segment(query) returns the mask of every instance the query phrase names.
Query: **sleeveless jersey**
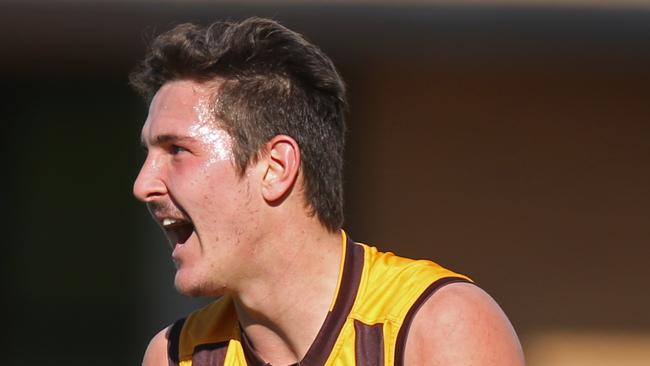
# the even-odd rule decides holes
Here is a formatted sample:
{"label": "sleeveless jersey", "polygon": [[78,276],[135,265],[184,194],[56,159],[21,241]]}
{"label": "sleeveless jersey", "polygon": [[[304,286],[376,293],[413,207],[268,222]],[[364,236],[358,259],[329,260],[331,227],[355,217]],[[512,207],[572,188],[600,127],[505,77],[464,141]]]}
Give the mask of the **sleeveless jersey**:
{"label": "sleeveless jersey", "polygon": [[[336,292],[328,313],[319,333],[299,365],[403,365],[405,344],[410,324],[419,307],[440,287],[453,282],[471,282],[468,277],[452,272],[428,260],[413,260],[400,257],[388,252],[379,252],[376,248],[352,242],[343,231],[343,253]],[[169,366],[196,366],[219,365],[231,366],[250,365],[270,365],[259,357],[240,328],[232,298],[226,296],[174,323],[167,331]]]}

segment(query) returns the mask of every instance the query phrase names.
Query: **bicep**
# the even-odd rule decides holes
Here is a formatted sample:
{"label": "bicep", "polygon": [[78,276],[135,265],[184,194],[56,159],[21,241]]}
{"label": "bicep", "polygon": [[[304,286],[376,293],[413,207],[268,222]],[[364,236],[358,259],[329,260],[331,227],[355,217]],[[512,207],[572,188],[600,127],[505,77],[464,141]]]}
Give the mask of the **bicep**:
{"label": "bicep", "polygon": [[168,328],[165,328],[153,337],[150,342],[145,352],[143,359],[142,366],[168,366],[167,351],[167,334]]}
{"label": "bicep", "polygon": [[508,365],[517,366],[524,365],[523,355],[519,341],[513,328],[508,319],[496,302],[485,292],[473,284],[457,283],[442,287],[429,298],[417,312],[410,327],[405,350],[405,365],[472,365],[485,366]]}

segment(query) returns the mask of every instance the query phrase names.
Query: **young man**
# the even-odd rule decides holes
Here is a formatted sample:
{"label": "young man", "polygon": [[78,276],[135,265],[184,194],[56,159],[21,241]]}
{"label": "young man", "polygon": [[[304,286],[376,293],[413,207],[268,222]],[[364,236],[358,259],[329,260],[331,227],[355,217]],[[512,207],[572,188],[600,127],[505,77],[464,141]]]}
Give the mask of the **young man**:
{"label": "young man", "polygon": [[170,240],[176,267],[175,285],[180,293],[192,296],[222,296],[219,300],[162,330],[151,341],[144,357],[144,365],[349,365],[523,365],[523,358],[517,337],[499,306],[467,278],[427,261],[407,260],[352,241],[342,229],[342,173],[346,101],[343,83],[329,58],[299,35],[270,20],[251,18],[238,23],[216,23],[207,28],[184,24],[158,37],[130,81],[151,105],[142,132],[142,143],[149,153],[134,185],[134,194],[145,203]]}

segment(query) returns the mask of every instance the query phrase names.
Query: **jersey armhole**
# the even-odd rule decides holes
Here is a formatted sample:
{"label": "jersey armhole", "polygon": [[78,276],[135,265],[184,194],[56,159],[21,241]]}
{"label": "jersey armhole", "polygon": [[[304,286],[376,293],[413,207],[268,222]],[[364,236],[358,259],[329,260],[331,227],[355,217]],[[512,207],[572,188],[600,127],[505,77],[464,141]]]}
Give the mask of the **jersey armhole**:
{"label": "jersey armhole", "polygon": [[178,366],[180,362],[180,338],[182,329],[185,322],[186,318],[183,318],[176,321],[169,329],[167,333],[167,353],[169,364],[169,366]]}
{"label": "jersey armhole", "polygon": [[403,366],[404,364],[406,343],[411,325],[416,314],[423,304],[439,289],[449,284],[456,283],[474,283],[466,279],[458,277],[446,277],[435,281],[424,290],[408,311],[399,330],[396,342],[394,366]]}

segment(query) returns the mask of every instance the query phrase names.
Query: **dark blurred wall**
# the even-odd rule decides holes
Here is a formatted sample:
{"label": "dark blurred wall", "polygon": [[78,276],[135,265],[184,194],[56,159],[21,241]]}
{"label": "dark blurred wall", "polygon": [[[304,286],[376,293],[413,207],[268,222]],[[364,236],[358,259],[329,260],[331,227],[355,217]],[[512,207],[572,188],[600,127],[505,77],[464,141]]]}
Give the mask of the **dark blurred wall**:
{"label": "dark blurred wall", "polygon": [[207,22],[215,18],[239,19],[248,15],[271,16],[300,31],[331,54],[349,85],[351,108],[346,173],[346,227],[353,238],[413,257],[428,257],[475,278],[505,309],[522,337],[551,329],[572,329],[650,332],[648,280],[650,197],[650,104],[650,13],[646,10],[591,10],[582,8],[293,6],[276,7],[139,4],[1,3],[0,21],[3,136],[5,161],[3,215],[8,240],[3,251],[6,364],[137,364],[150,336],[199,302],[179,298],[172,288],[172,267],[166,245],[142,206],[131,197],[131,184],[142,160],[138,140],[146,108],[127,86],[127,73],[144,51],[144,37],[183,21]]}

